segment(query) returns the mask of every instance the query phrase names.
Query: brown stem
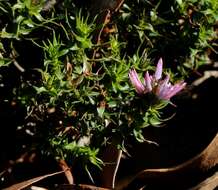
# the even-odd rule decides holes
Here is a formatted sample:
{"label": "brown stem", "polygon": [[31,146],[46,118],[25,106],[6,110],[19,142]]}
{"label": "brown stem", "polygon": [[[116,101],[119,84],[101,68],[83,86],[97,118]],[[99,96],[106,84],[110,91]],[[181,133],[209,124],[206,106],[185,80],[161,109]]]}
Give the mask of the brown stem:
{"label": "brown stem", "polygon": [[66,162],[64,162],[66,161],[62,159],[60,160],[59,161],[59,166],[61,167],[64,172],[69,184],[74,184],[74,179],[72,173],[69,168]]}

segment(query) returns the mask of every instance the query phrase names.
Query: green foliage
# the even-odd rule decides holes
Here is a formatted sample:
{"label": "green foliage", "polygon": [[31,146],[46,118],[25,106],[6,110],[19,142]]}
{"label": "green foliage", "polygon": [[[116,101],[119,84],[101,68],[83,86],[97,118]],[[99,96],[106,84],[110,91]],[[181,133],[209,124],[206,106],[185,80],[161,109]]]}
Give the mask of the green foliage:
{"label": "green foliage", "polygon": [[[119,22],[120,29],[122,33],[128,33],[130,41],[128,41],[130,46],[139,47],[142,52],[146,48],[149,55],[152,57],[158,54],[165,58],[170,65],[174,73],[178,71],[181,76],[187,76],[194,70],[203,64],[207,64],[211,63],[210,56],[207,51],[217,54],[217,34],[213,27],[216,25],[218,12],[217,5],[217,1],[213,0],[205,0],[199,1],[191,0],[185,1],[179,0],[167,2],[163,0],[158,2],[144,1],[138,1],[137,3],[133,3],[130,1],[126,1],[123,11],[121,19]],[[173,62],[181,63],[176,65]]]}
{"label": "green foliage", "polygon": [[95,28],[94,23],[88,23],[88,15],[85,19],[81,14],[81,10],[76,16],[76,32],[75,37],[78,42],[80,47],[85,49],[87,48],[91,48],[92,44],[91,39],[90,33],[91,35],[91,33],[94,29]]}
{"label": "green foliage", "polygon": [[2,9],[8,16],[10,20],[10,23],[4,27],[2,31],[1,32],[1,37],[4,38],[15,38],[19,39],[22,36],[28,35],[29,33],[41,25],[49,21],[45,21],[41,14],[41,12],[43,8],[44,0],[37,1],[27,0],[18,0],[16,4],[12,5],[9,9],[10,4],[7,2],[4,3],[9,10]]}
{"label": "green foliage", "polygon": [[56,159],[64,159],[71,160],[71,161],[76,158],[78,158],[81,162],[82,164],[86,165],[93,164],[99,168],[101,168],[102,164],[103,164],[102,162],[97,156],[99,150],[97,149],[91,149],[91,148],[87,146],[79,145],[74,141],[73,141],[69,143],[65,140],[60,138],[60,137],[58,138],[54,138],[50,140],[50,143],[52,147],[55,152],[54,154],[57,156]]}
{"label": "green foliage", "polygon": [[[189,77],[192,71],[212,61],[207,51],[217,53],[217,34],[214,29],[215,23],[218,18],[218,4],[216,0],[186,1],[180,0],[172,1],[126,1],[116,19],[117,31],[106,36],[102,35],[102,42],[95,42],[96,32],[102,26],[96,25],[97,21],[82,9],[76,9],[73,1],[69,0],[61,1],[56,4],[48,5],[46,0],[18,0],[13,3],[9,1],[0,1],[0,17],[3,21],[0,30],[0,68],[3,72],[6,67],[13,72],[14,65],[24,67],[26,71],[16,74],[18,82],[11,90],[10,98],[4,96],[2,101],[15,101],[26,110],[22,123],[18,128],[24,131],[28,129],[35,142],[29,146],[37,148],[44,154],[53,156],[58,159],[65,159],[70,163],[74,160],[79,160],[89,174],[88,166],[93,165],[101,169],[103,163],[99,158],[99,153],[107,143],[115,143],[119,146],[127,145],[132,137],[141,142],[147,141],[143,135],[143,128],[150,126],[159,126],[164,122],[162,111],[170,106],[169,102],[161,102],[151,95],[138,96],[130,83],[128,75],[131,68],[135,68],[142,79],[147,70],[154,70],[154,62],[160,57],[164,58],[164,64],[167,68],[164,73],[168,72],[173,80]],[[27,52],[21,53],[28,41]],[[83,142],[84,138],[88,138],[88,143]]]}

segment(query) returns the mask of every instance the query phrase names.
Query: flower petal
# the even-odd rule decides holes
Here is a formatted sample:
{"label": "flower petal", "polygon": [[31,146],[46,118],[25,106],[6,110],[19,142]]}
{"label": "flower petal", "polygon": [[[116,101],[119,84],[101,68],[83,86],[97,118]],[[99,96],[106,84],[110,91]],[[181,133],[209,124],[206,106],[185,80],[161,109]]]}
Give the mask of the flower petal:
{"label": "flower petal", "polygon": [[145,87],[139,79],[137,72],[136,73],[135,69],[131,69],[129,73],[129,77],[132,84],[135,88],[137,93],[139,94],[143,94],[145,90]]}
{"label": "flower petal", "polygon": [[151,85],[152,80],[150,75],[149,74],[147,70],[145,77],[145,81],[146,89],[149,93],[150,92],[152,91],[152,83]]}
{"label": "flower petal", "polygon": [[161,79],[162,75],[163,62],[162,58],[160,58],[156,67],[156,68],[154,76],[156,80],[157,80]]}
{"label": "flower petal", "polygon": [[158,85],[156,89],[155,94],[161,99],[165,99],[165,97],[167,93],[171,87],[172,86],[170,82],[169,84],[169,80],[170,78],[168,74],[165,79],[158,82]]}
{"label": "flower petal", "polygon": [[182,81],[180,82],[175,84],[171,90],[170,88],[170,90],[166,96],[167,99],[169,99],[175,95],[180,91],[183,89],[184,89],[184,88],[186,85],[186,83]]}

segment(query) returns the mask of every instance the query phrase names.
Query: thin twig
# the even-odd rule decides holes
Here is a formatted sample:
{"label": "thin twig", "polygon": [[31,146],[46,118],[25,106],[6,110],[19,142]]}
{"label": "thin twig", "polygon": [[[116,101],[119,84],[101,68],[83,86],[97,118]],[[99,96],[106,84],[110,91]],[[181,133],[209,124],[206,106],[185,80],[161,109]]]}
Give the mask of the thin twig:
{"label": "thin twig", "polygon": [[122,150],[119,150],[118,156],[116,162],[116,166],[113,174],[112,185],[113,190],[115,187],[115,183],[116,177],[120,162],[122,155]]}
{"label": "thin twig", "polygon": [[13,59],[13,63],[17,69],[21,72],[25,72],[25,69],[20,65],[19,64],[15,59]]}

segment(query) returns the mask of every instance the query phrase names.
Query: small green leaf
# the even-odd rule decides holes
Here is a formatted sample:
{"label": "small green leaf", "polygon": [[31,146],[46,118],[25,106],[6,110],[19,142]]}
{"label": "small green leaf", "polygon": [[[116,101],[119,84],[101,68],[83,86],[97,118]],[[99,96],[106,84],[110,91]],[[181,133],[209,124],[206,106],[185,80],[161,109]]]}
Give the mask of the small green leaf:
{"label": "small green leaf", "polygon": [[105,107],[98,107],[97,110],[98,114],[102,119],[105,109]]}
{"label": "small green leaf", "polygon": [[142,142],[146,141],[145,140],[143,135],[142,134],[142,130],[138,130],[137,128],[137,130],[135,129],[134,128],[133,133],[137,141]]}
{"label": "small green leaf", "polygon": [[38,87],[34,86],[34,88],[37,92],[37,94],[44,93],[42,92],[47,92],[47,89],[46,88],[42,86],[43,87]]}

